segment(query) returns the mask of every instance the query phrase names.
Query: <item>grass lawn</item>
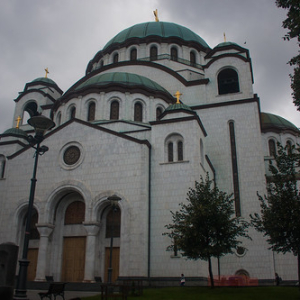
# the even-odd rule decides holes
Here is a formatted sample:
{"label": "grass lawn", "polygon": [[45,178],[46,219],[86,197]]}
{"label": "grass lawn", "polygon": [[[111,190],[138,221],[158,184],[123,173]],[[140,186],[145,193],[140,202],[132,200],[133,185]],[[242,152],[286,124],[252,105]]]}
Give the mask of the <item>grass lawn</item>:
{"label": "grass lawn", "polygon": [[[208,300],[296,300],[300,300],[300,293],[299,288],[295,287],[253,287],[219,288],[213,289],[206,287],[174,287],[170,288],[147,288],[143,290],[143,295],[138,297],[130,296],[126,299],[131,300],[135,299],[138,300]],[[85,300],[100,300],[100,295],[92,297],[85,298],[81,298]],[[117,300],[122,298],[113,298]]]}

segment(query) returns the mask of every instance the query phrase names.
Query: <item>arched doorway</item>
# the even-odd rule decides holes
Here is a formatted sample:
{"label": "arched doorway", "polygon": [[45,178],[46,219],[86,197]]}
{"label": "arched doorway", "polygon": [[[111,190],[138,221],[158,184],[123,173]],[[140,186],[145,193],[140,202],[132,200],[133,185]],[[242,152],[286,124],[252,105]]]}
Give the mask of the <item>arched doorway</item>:
{"label": "arched doorway", "polygon": [[64,228],[63,245],[63,254],[62,263],[61,280],[65,282],[82,282],[84,278],[85,257],[86,241],[86,236],[83,236],[79,233],[81,232],[80,228],[84,222],[85,210],[85,203],[79,200],[75,200],[68,205],[65,211],[64,218],[64,223],[63,230]]}

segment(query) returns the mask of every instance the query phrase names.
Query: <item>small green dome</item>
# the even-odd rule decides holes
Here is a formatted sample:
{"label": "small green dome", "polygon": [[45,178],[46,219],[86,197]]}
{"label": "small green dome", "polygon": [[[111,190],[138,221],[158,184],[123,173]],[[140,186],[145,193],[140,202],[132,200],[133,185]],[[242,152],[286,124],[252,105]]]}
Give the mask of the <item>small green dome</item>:
{"label": "small green dome", "polygon": [[221,42],[223,43],[219,43],[215,48],[217,48],[229,46],[236,46],[241,47],[237,44],[232,42]]}
{"label": "small green dome", "polygon": [[170,93],[157,83],[143,76],[135,74],[124,72],[111,72],[109,73],[99,74],[86,80],[75,88],[75,90],[80,90],[88,87],[95,86],[103,86],[113,84],[117,84],[130,87],[137,87],[137,86],[152,90],[153,91],[159,91],[168,94]]}
{"label": "small green dome", "polygon": [[179,102],[181,103],[176,103],[171,105],[167,107],[165,111],[167,112],[168,111],[182,110],[193,112],[193,110],[188,106],[183,103]]}
{"label": "small green dome", "polygon": [[18,128],[11,128],[7,130],[2,134],[1,133],[0,137],[4,137],[13,136],[18,138],[22,138],[27,139],[28,136],[26,132]]}
{"label": "small green dome", "polygon": [[283,118],[279,116],[273,114],[267,113],[261,113],[261,123],[262,131],[266,132],[267,131],[273,131],[271,130],[280,131],[291,130],[298,133],[299,135],[299,130],[294,124]]}
{"label": "small green dome", "polygon": [[35,79],[32,81],[32,83],[37,82],[42,82],[44,83],[56,85],[56,84],[52,79],[44,77],[40,77]]}
{"label": "small green dome", "polygon": [[122,44],[127,40],[132,38],[143,39],[147,37],[153,36],[161,38],[178,38],[186,42],[195,42],[199,44],[205,48],[209,48],[206,42],[199,36],[195,33],[189,29],[183,26],[174,23],[166,22],[147,22],[145,23],[137,24],[130,27],[122,31],[113,38],[107,43],[103,49],[104,50],[110,46],[114,44]]}

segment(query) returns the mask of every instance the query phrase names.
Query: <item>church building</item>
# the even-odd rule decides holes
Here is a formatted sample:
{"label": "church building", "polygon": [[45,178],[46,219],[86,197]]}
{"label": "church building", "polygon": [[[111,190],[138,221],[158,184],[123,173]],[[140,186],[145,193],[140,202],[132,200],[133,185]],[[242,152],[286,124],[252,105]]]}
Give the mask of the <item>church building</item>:
{"label": "church building", "polygon": [[[222,191],[234,194],[235,216],[249,220],[250,214],[261,211],[257,193],[266,193],[266,177],[269,161],[273,159],[277,143],[292,145],[300,142],[298,128],[282,117],[261,111],[259,96],[253,93],[254,76],[249,50],[233,42],[224,41],[212,48],[196,33],[185,27],[174,23],[156,21],[133,25],[117,34],[88,62],[85,75],[64,92],[54,78],[42,77],[26,83],[23,91],[17,94],[12,122],[13,126],[0,135],[0,243],[12,242],[18,245],[21,258],[34,158],[34,150],[20,134],[35,135],[27,120],[40,114],[53,120],[57,126],[47,132],[42,143],[50,149],[39,159],[30,234],[28,258],[30,262],[28,269],[28,281],[44,281],[50,276],[54,281],[75,282],[93,282],[100,279],[107,283],[111,241],[113,236],[112,259],[112,281],[137,278],[157,284],[173,284],[183,272],[189,282],[197,284],[205,283],[208,276],[208,262],[188,260],[179,253],[165,250],[173,242],[163,234],[172,219],[171,211],[178,211],[180,202],[186,201],[188,189],[208,173]],[[262,280],[273,280],[275,271],[285,280],[297,280],[297,259],[291,254],[283,255],[271,252],[264,236],[250,227],[249,234],[253,240],[244,239],[234,253],[213,261],[213,275],[241,275]],[[116,206],[112,208],[111,197],[118,200]]]}

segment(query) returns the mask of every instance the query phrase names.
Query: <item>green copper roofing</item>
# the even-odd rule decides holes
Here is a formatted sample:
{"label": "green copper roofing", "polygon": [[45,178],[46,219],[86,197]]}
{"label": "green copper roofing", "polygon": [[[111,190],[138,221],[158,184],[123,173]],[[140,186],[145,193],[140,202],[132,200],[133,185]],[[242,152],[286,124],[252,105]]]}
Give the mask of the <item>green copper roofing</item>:
{"label": "green copper roofing", "polygon": [[114,84],[118,84],[126,86],[141,86],[152,90],[159,91],[169,94],[170,93],[157,83],[143,76],[135,74],[123,72],[112,72],[110,73],[106,73],[97,75],[88,79],[75,88],[75,90],[79,90],[94,85],[99,86],[103,86],[114,83]]}
{"label": "green copper roofing", "polygon": [[14,137],[27,139],[27,133],[24,131],[18,128],[11,128],[7,130],[4,133],[0,135],[1,137],[10,136],[14,136]]}
{"label": "green copper roofing", "polygon": [[156,36],[164,38],[168,38],[172,37],[179,38],[185,41],[194,42],[198,43],[204,47],[209,48],[206,42],[199,36],[195,33],[189,29],[183,26],[174,23],[166,22],[147,22],[145,23],[137,24],[130,27],[124,30],[119,33],[107,43],[103,49],[104,51],[108,47],[113,44],[120,44],[131,38],[140,38],[140,39],[151,36]]}
{"label": "green copper roofing", "polygon": [[173,104],[167,107],[165,111],[171,111],[180,110],[184,110],[192,112],[194,111],[188,106],[183,103],[176,103],[174,104]]}
{"label": "green copper roofing", "polygon": [[295,131],[299,131],[299,130],[295,125],[283,118],[279,116],[273,114],[267,113],[261,113],[261,117],[262,129],[272,128],[276,128],[281,130],[285,130],[290,129]]}
{"label": "green copper roofing", "polygon": [[52,79],[44,77],[39,77],[41,78],[37,78],[32,81],[33,82],[42,82],[46,83],[51,84],[57,85],[56,84]]}
{"label": "green copper roofing", "polygon": [[237,46],[241,47],[237,44],[232,42],[221,42],[223,43],[219,43],[215,48],[229,46],[235,45],[233,46]]}

